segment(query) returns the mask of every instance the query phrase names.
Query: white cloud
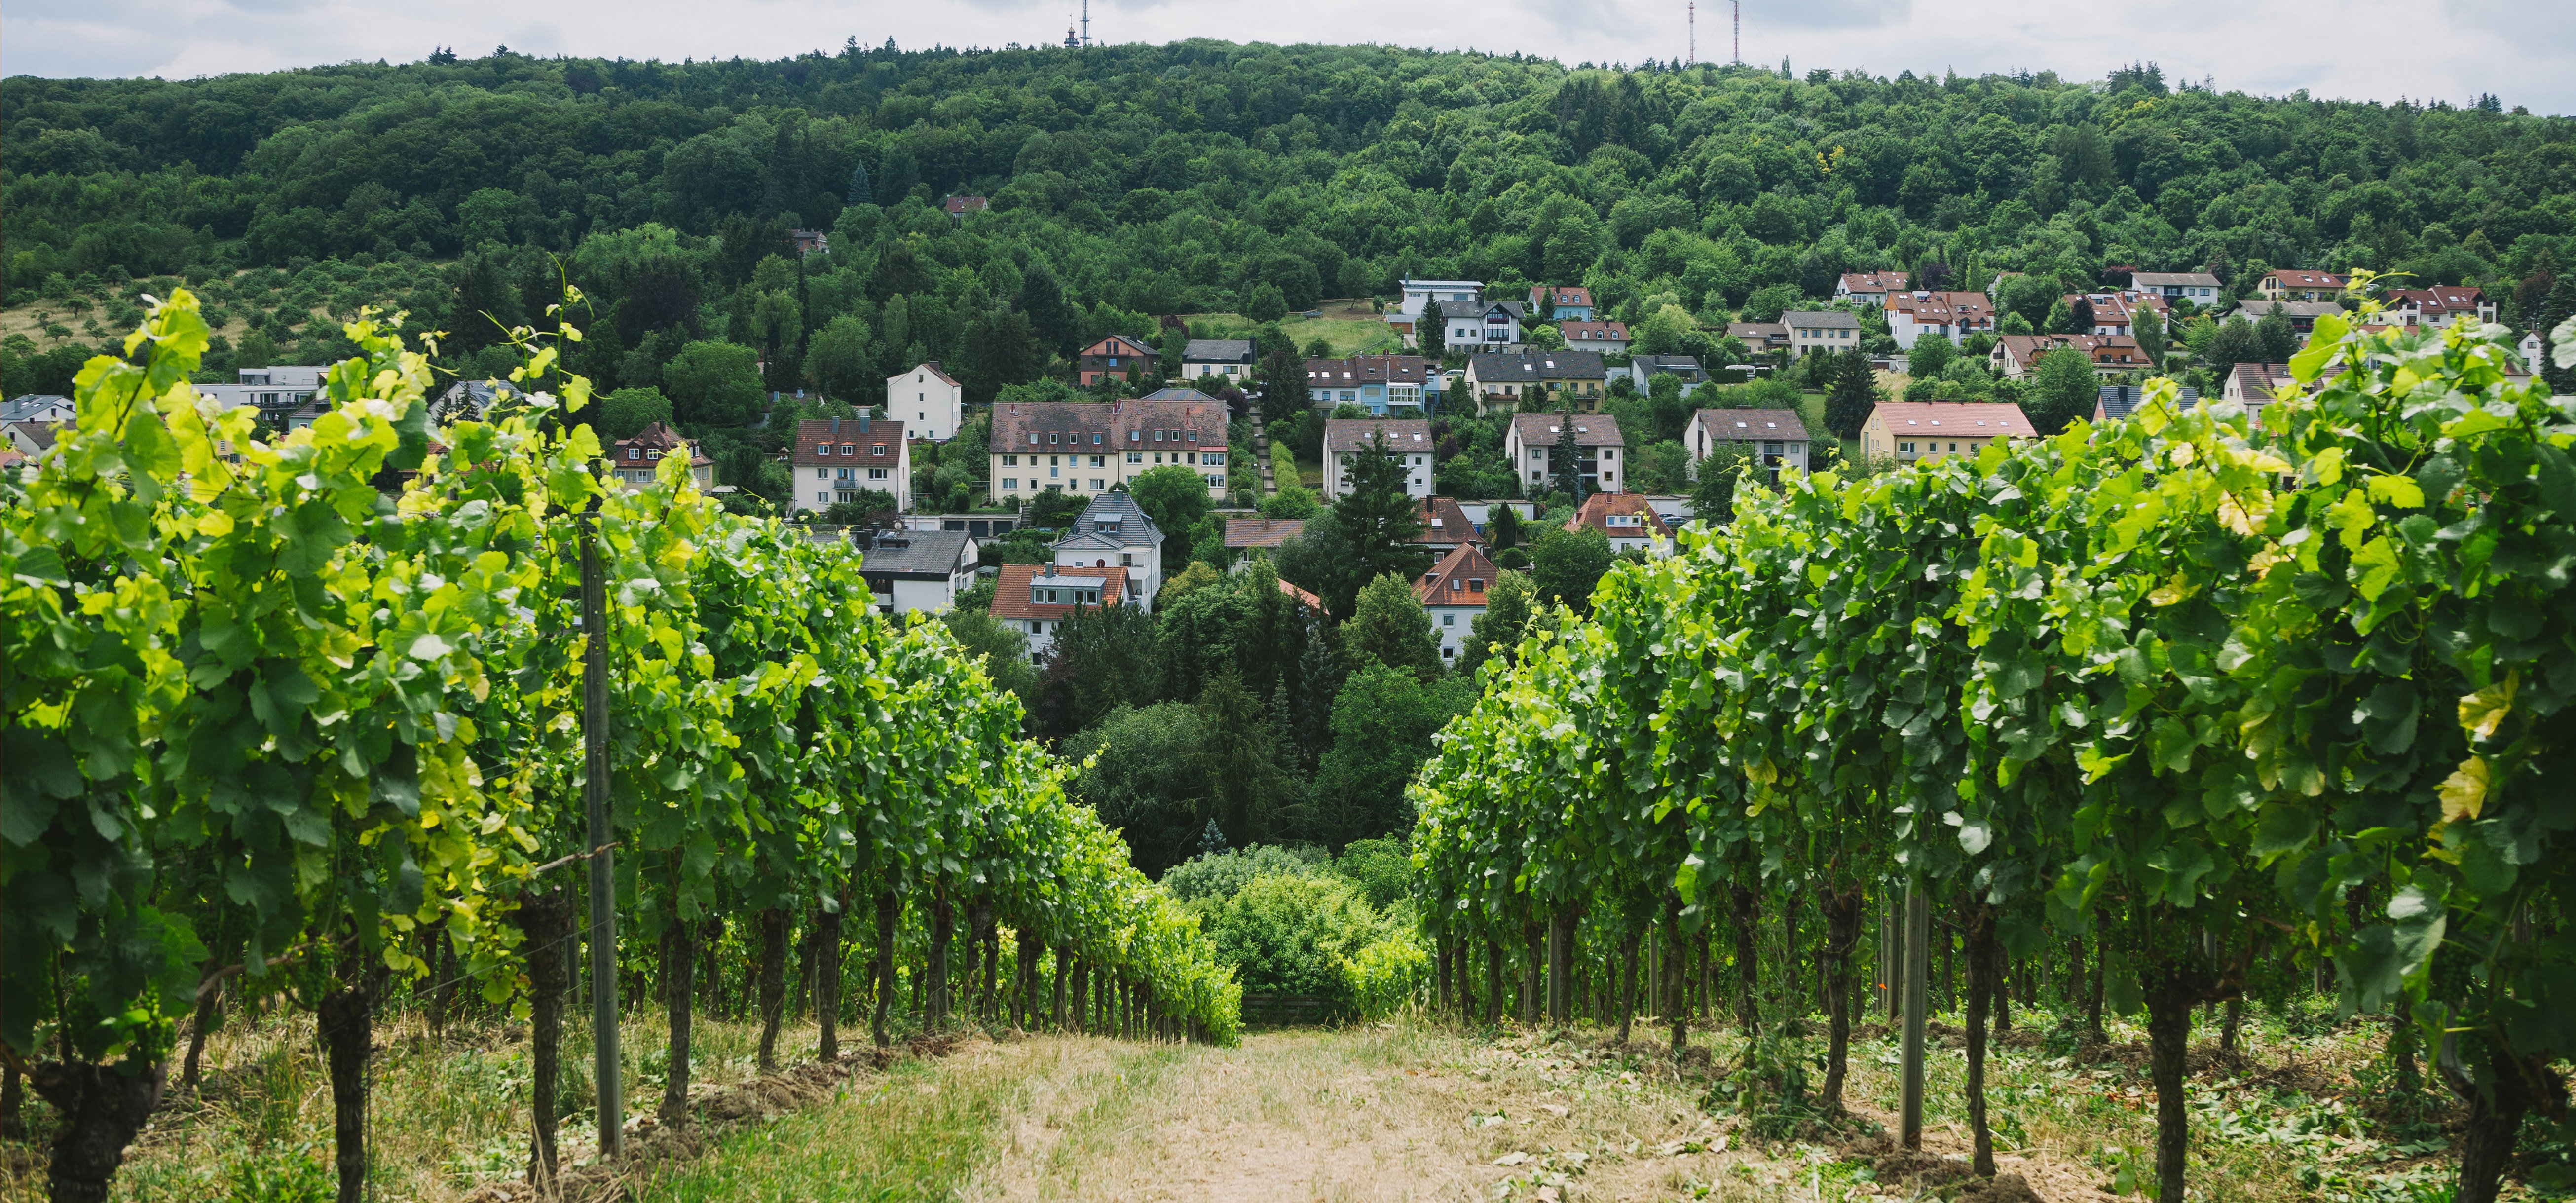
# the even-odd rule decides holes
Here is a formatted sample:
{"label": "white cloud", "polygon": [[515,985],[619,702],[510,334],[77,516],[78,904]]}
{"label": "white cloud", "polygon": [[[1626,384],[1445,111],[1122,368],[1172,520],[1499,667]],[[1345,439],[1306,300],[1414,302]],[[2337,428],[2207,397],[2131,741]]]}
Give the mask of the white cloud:
{"label": "white cloud", "polygon": [[[1787,56],[1796,70],[1862,68],[1874,74],[2054,70],[2069,78],[2097,78],[2132,59],[2160,62],[2170,80],[2211,78],[2222,89],[2346,98],[2467,100],[2484,91],[2544,113],[2576,112],[2576,6],[2557,0],[2257,0],[2182,9],[2136,5],[2037,5],[2006,0],[1759,0],[1744,11],[1744,59],[1769,66]],[[0,15],[0,72],[49,76],[190,75],[367,60],[411,61],[442,45],[472,56],[504,43],[524,52],[670,59],[777,56],[838,47],[848,35],[874,46],[891,36],[902,46],[1053,44],[1081,0],[952,0],[847,6],[812,0],[761,0],[712,6],[695,0],[564,0],[544,6],[493,0],[396,7],[324,0],[14,0]],[[1291,6],[1214,4],[1201,0],[1095,0],[1092,31],[1103,42],[1160,42],[1195,36],[1237,41],[1358,41],[1538,54],[1569,62],[1680,58],[1688,38],[1683,0],[1490,0],[1458,15],[1372,0],[1312,0]],[[1698,17],[1699,58],[1720,62],[1729,56],[1729,0],[1703,0]]]}

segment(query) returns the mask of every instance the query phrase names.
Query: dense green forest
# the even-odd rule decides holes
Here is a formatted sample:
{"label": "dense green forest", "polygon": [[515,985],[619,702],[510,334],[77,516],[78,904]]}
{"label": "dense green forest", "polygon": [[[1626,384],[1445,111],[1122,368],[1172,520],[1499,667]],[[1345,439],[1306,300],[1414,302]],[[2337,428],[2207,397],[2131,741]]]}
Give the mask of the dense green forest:
{"label": "dense green forest", "polygon": [[[606,387],[664,387],[686,417],[721,426],[743,419],[746,390],[707,387],[708,362],[671,377],[670,362],[704,341],[750,345],[771,389],[815,388],[862,401],[881,375],[925,356],[963,365],[983,398],[1108,330],[1151,331],[1150,314],[1256,310],[1273,290],[1293,310],[1329,296],[1387,295],[1402,275],[1588,283],[1610,311],[1635,320],[1674,302],[1708,322],[1770,294],[1821,297],[1844,270],[1928,269],[1962,287],[2010,269],[2091,285],[2106,267],[2216,268],[2233,281],[2265,265],[2365,266],[2490,286],[2516,320],[2576,247],[2576,122],[2514,110],[2265,98],[2172,87],[2149,65],[2094,83],[2040,75],[1930,78],[1732,68],[1570,69],[1554,61],[1377,48],[1193,43],[995,52],[873,50],[681,64],[495,55],[176,81],[10,79],[0,84],[6,302],[30,313],[10,366],[44,373],[40,352],[74,342],[154,276],[204,280],[226,337],[210,366],[254,352],[312,362],[340,351],[332,316],[368,299],[392,302],[446,331],[449,366],[472,371],[500,322],[540,319],[560,261],[595,309],[577,364]],[[990,196],[992,209],[955,223],[937,206],[955,193]],[[796,258],[788,230],[830,230],[831,254]]]}

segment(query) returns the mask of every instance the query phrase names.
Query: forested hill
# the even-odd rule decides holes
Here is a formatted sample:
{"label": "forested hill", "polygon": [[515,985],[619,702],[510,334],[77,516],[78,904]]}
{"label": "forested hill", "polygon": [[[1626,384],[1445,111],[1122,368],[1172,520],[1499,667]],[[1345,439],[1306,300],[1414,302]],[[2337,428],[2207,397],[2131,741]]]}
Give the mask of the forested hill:
{"label": "forested hill", "polygon": [[[2150,67],[2093,83],[2030,75],[1939,79],[1751,68],[1584,69],[1537,60],[1392,48],[1187,43],[1071,51],[845,51],[770,62],[651,63],[523,57],[330,67],[186,81],[9,79],[0,85],[7,298],[12,307],[133,276],[287,267],[326,312],[335,288],[306,269],[338,259],[341,293],[357,268],[397,299],[462,330],[458,308],[512,312],[540,250],[560,253],[616,320],[585,366],[606,381],[646,383],[689,339],[760,336],[775,386],[801,346],[846,313],[868,373],[916,353],[959,358],[980,315],[1023,313],[1048,351],[1151,314],[1240,309],[1266,284],[1297,309],[1321,297],[1387,293],[1399,275],[1587,282],[1615,314],[1675,300],[1706,319],[1770,284],[1821,297],[1841,271],[1943,264],[1961,285],[2009,268],[2091,283],[2106,264],[2156,269],[2363,265],[2484,284],[2506,299],[2576,251],[2576,122],[2481,101],[2472,108],[2263,98],[2171,87]],[[796,226],[834,232],[832,279],[797,282],[798,311],[755,313],[754,272]],[[993,210],[956,227],[936,207],[952,192],[990,196]],[[331,332],[289,322],[258,332],[285,353]],[[1031,370],[1022,362],[987,365],[981,387]]]}

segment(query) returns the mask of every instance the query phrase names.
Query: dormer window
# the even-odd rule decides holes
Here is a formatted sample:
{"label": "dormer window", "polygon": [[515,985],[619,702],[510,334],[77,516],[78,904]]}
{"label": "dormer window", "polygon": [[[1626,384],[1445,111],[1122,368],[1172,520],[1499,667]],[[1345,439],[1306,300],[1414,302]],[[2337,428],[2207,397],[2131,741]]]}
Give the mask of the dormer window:
{"label": "dormer window", "polygon": [[872,444],[870,453],[872,457],[882,457],[886,455],[887,449],[886,444]]}
{"label": "dormer window", "polygon": [[1475,591],[1482,592],[1485,588],[1485,581],[1481,578],[1470,578],[1468,583],[1470,591]]}
{"label": "dormer window", "polygon": [[1451,592],[1458,593],[1464,591],[1464,582],[1453,578],[1449,583]]}
{"label": "dormer window", "polygon": [[843,444],[840,449],[840,453],[845,456],[851,455],[855,454],[855,444]]}
{"label": "dormer window", "polygon": [[[832,454],[832,449],[830,445],[826,444],[818,444],[815,453],[819,456],[828,456]],[[630,449],[630,458],[633,458],[632,449]]]}

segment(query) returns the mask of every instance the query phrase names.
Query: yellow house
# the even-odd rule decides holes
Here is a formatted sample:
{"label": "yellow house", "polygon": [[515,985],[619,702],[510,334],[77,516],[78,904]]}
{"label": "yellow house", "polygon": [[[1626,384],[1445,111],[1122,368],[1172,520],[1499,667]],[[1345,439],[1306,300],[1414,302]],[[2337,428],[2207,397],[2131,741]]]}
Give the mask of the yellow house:
{"label": "yellow house", "polygon": [[1945,455],[1974,453],[1986,444],[2000,439],[2036,437],[2035,429],[2017,404],[1984,402],[1885,402],[1877,404],[1861,429],[1859,453],[1864,460],[1889,459],[1901,464]]}

